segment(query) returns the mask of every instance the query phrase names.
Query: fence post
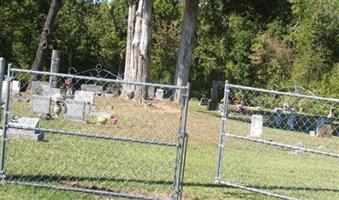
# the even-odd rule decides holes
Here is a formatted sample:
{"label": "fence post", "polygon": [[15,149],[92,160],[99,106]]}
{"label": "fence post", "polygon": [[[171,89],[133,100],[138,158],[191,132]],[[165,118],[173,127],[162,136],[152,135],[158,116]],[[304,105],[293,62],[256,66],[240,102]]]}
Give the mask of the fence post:
{"label": "fence post", "polygon": [[[60,60],[60,51],[58,50],[53,50],[52,53],[51,63],[50,70],[51,73],[57,73],[59,72]],[[50,76],[50,78],[49,82],[50,88],[56,88],[57,86],[57,77],[53,76]]]}
{"label": "fence post", "polygon": [[9,104],[10,94],[11,76],[11,70],[12,64],[9,64],[8,66],[7,83],[6,87],[5,105],[3,110],[2,125],[2,131],[1,146],[1,150],[0,169],[0,178],[2,182],[5,178],[5,170],[4,166],[5,162],[5,158],[7,137],[7,132],[8,126],[7,128],[8,122],[8,118]]}
{"label": "fence post", "polygon": [[230,90],[229,89],[229,85],[228,81],[225,81],[224,94],[223,105],[223,109],[221,115],[221,119],[220,136],[218,150],[218,156],[217,161],[216,174],[215,181],[216,183],[220,183],[221,179],[221,172],[223,153],[224,143],[224,139],[226,128],[225,129],[226,124],[228,108],[228,99]]}
{"label": "fence post", "polygon": [[188,136],[186,130],[188,111],[189,98],[190,88],[190,83],[188,83],[187,86],[186,93],[182,95],[184,96],[183,102],[183,106],[182,108],[179,135],[179,140],[177,152],[177,158],[175,170],[174,191],[174,193],[172,199],[175,200],[181,200],[182,198],[182,186],[184,177],[185,165],[187,148]]}

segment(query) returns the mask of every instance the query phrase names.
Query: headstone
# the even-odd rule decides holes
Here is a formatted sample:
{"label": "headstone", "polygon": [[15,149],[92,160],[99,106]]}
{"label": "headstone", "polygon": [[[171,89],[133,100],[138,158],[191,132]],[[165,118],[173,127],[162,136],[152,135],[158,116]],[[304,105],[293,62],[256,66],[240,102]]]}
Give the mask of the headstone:
{"label": "headstone", "polygon": [[263,125],[263,116],[259,115],[252,115],[251,119],[251,123],[250,136],[253,137],[261,137],[262,133]]}
{"label": "headstone", "polygon": [[33,113],[47,114],[50,113],[51,98],[47,96],[39,96],[33,95],[31,98],[31,109]]}
{"label": "headstone", "polygon": [[81,90],[84,91],[89,91],[97,93],[102,93],[103,91],[103,86],[98,85],[94,84],[82,84],[81,86]]}
{"label": "headstone", "polygon": [[83,102],[92,104],[94,103],[94,99],[95,93],[92,91],[76,91],[75,94],[74,100],[79,101],[83,101]]}
{"label": "headstone", "polygon": [[61,89],[57,88],[46,88],[42,91],[42,95],[45,96],[51,97],[56,94],[61,94]]}
{"label": "headstone", "polygon": [[104,124],[109,121],[112,117],[112,114],[111,113],[103,112],[92,112],[91,115],[95,117],[96,117],[96,122],[99,124]]}
{"label": "headstone", "polygon": [[320,129],[326,122],[326,118],[324,117],[319,117],[316,121],[316,130],[315,131],[317,135],[319,135]]}
{"label": "headstone", "polygon": [[113,116],[112,115],[111,113],[103,112],[93,112],[92,111],[91,116],[94,116],[98,118],[105,118],[109,119]]}
{"label": "headstone", "polygon": [[155,99],[158,100],[163,100],[164,92],[164,90],[162,89],[157,89],[156,92]]}
{"label": "headstone", "polygon": [[12,81],[11,88],[11,93],[17,94],[20,93],[20,86],[21,88],[20,83],[19,81],[14,81],[16,80]]}
{"label": "headstone", "polygon": [[218,100],[218,92],[217,81],[213,81],[212,83],[211,96],[211,100],[217,102]]}
{"label": "headstone", "polygon": [[148,98],[153,99],[155,98],[155,87],[153,86],[149,86],[148,89]]}
{"label": "headstone", "polygon": [[281,127],[282,119],[283,109],[278,107],[277,106],[274,110],[274,118],[275,124],[273,125],[277,128]]}
{"label": "headstone", "polygon": [[[42,140],[44,137],[44,133],[40,131],[34,130],[27,130],[23,128],[38,128],[39,120],[38,118],[18,117],[20,118],[13,119],[9,122],[9,126],[14,126],[19,127],[17,128],[9,128],[8,130],[8,134],[9,138],[20,138],[29,139],[33,140],[38,141]],[[18,128],[20,127],[22,127],[22,128]]]}
{"label": "headstone", "polygon": [[116,97],[120,95],[120,90],[119,88],[115,88],[111,87],[112,88],[107,88],[104,94],[105,97]]}
{"label": "headstone", "polygon": [[217,94],[218,90],[217,85],[217,81],[213,81],[211,91],[211,97],[208,102],[207,106],[207,110],[217,110],[218,108],[218,96]]}
{"label": "headstone", "polygon": [[199,105],[203,106],[208,105],[208,98],[201,98]]}
{"label": "headstone", "polygon": [[67,99],[65,102],[65,114],[64,118],[68,120],[80,122],[84,122],[85,108],[85,102],[81,101],[71,100],[72,99]]}
{"label": "headstone", "polygon": [[[10,95],[13,96],[17,94],[19,94],[20,90],[20,82],[18,81],[12,81],[10,87]],[[1,100],[4,101],[5,97],[6,99],[7,88],[8,80],[7,82],[6,80],[2,82]]]}
{"label": "headstone", "polygon": [[41,95],[43,91],[49,88],[49,82],[41,81],[32,81],[31,84],[31,90],[33,94],[37,94]]}

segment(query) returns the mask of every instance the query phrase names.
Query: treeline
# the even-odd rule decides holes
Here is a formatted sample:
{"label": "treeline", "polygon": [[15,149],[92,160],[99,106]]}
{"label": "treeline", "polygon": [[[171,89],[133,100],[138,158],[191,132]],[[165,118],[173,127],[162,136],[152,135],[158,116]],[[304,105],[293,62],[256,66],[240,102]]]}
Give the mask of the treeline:
{"label": "treeline", "polygon": [[[189,80],[192,84],[192,95],[197,97],[209,96],[212,80],[218,80],[222,81],[228,79],[232,83],[269,88],[289,88],[295,85],[301,86],[319,95],[339,97],[339,0],[274,0],[268,1],[246,0],[200,0],[198,11],[196,32]],[[124,72],[127,29],[128,8],[129,0],[116,0],[111,2],[82,0],[63,0],[61,8],[56,19],[56,30],[48,47],[46,58],[44,62],[45,70],[49,68],[51,49],[61,49],[61,72],[67,72],[68,67],[76,67],[79,71],[95,67],[99,62],[105,68],[116,74]],[[39,1],[29,0],[2,0],[0,6],[0,55],[20,67],[30,69],[34,60],[44,22],[50,6],[50,1],[46,0]],[[184,8],[183,1],[167,0],[154,0],[153,4],[151,78],[151,82],[173,83]]]}

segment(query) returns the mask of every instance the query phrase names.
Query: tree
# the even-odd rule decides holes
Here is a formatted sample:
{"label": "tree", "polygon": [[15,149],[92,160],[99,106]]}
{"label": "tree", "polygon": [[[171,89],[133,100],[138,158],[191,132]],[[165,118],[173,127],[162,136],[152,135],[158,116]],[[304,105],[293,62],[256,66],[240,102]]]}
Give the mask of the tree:
{"label": "tree", "polygon": [[[184,22],[183,23],[181,37],[180,45],[177,58],[176,69],[174,80],[174,84],[181,86],[186,85],[188,81],[189,73],[192,57],[192,53],[194,36],[196,27],[196,15],[197,15],[199,0],[185,0]],[[181,101],[181,90],[176,90],[174,97],[174,101],[178,103]]]}
{"label": "tree", "polygon": [[51,39],[51,35],[53,34],[54,30],[54,25],[56,17],[58,12],[61,7],[61,0],[53,0],[50,7],[41,35],[40,41],[36,53],[32,68],[32,70],[42,70],[43,65],[44,55],[48,47],[49,43]]}
{"label": "tree", "polygon": [[[151,26],[152,14],[152,0],[135,0],[130,3],[129,9],[128,24],[127,37],[126,56],[125,67],[124,80],[128,81],[147,82],[149,81],[150,74],[151,54],[151,36],[152,30]],[[147,91],[147,87],[130,85],[125,85],[123,89],[123,93],[141,102],[143,99],[147,99],[148,96]]]}

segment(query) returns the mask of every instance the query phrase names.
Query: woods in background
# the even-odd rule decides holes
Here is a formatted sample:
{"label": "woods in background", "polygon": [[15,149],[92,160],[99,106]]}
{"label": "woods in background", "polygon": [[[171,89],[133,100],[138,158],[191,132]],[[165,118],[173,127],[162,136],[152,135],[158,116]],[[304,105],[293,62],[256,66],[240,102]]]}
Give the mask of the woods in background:
{"label": "woods in background", "polygon": [[[339,79],[339,5],[337,0],[280,0],[264,1],[232,0],[200,0],[197,9],[196,29],[191,36],[195,38],[193,44],[189,80],[192,84],[192,97],[209,96],[212,81],[229,79],[231,83],[269,88],[274,87],[288,87],[294,84],[300,85],[319,95],[338,97]],[[61,51],[61,72],[67,72],[68,67],[73,66],[80,70],[91,68],[100,63],[107,69],[116,74],[125,72],[125,67],[129,5],[131,1],[127,0],[115,0],[110,3],[86,0],[77,1],[63,0],[62,5],[55,20],[55,29],[46,48],[46,58],[42,65],[43,71],[49,68],[51,49],[57,49]],[[30,69],[33,65],[35,56],[40,40],[45,21],[52,1],[43,1],[23,0],[19,1],[5,0],[0,4],[0,57],[4,57],[22,68]],[[153,82],[172,84],[175,79],[176,66],[180,62],[177,56],[180,51],[182,42],[189,42],[185,40],[180,42],[184,20],[185,1],[174,1],[154,0],[151,12],[151,41],[149,41],[151,54],[149,77],[144,79]]]}

